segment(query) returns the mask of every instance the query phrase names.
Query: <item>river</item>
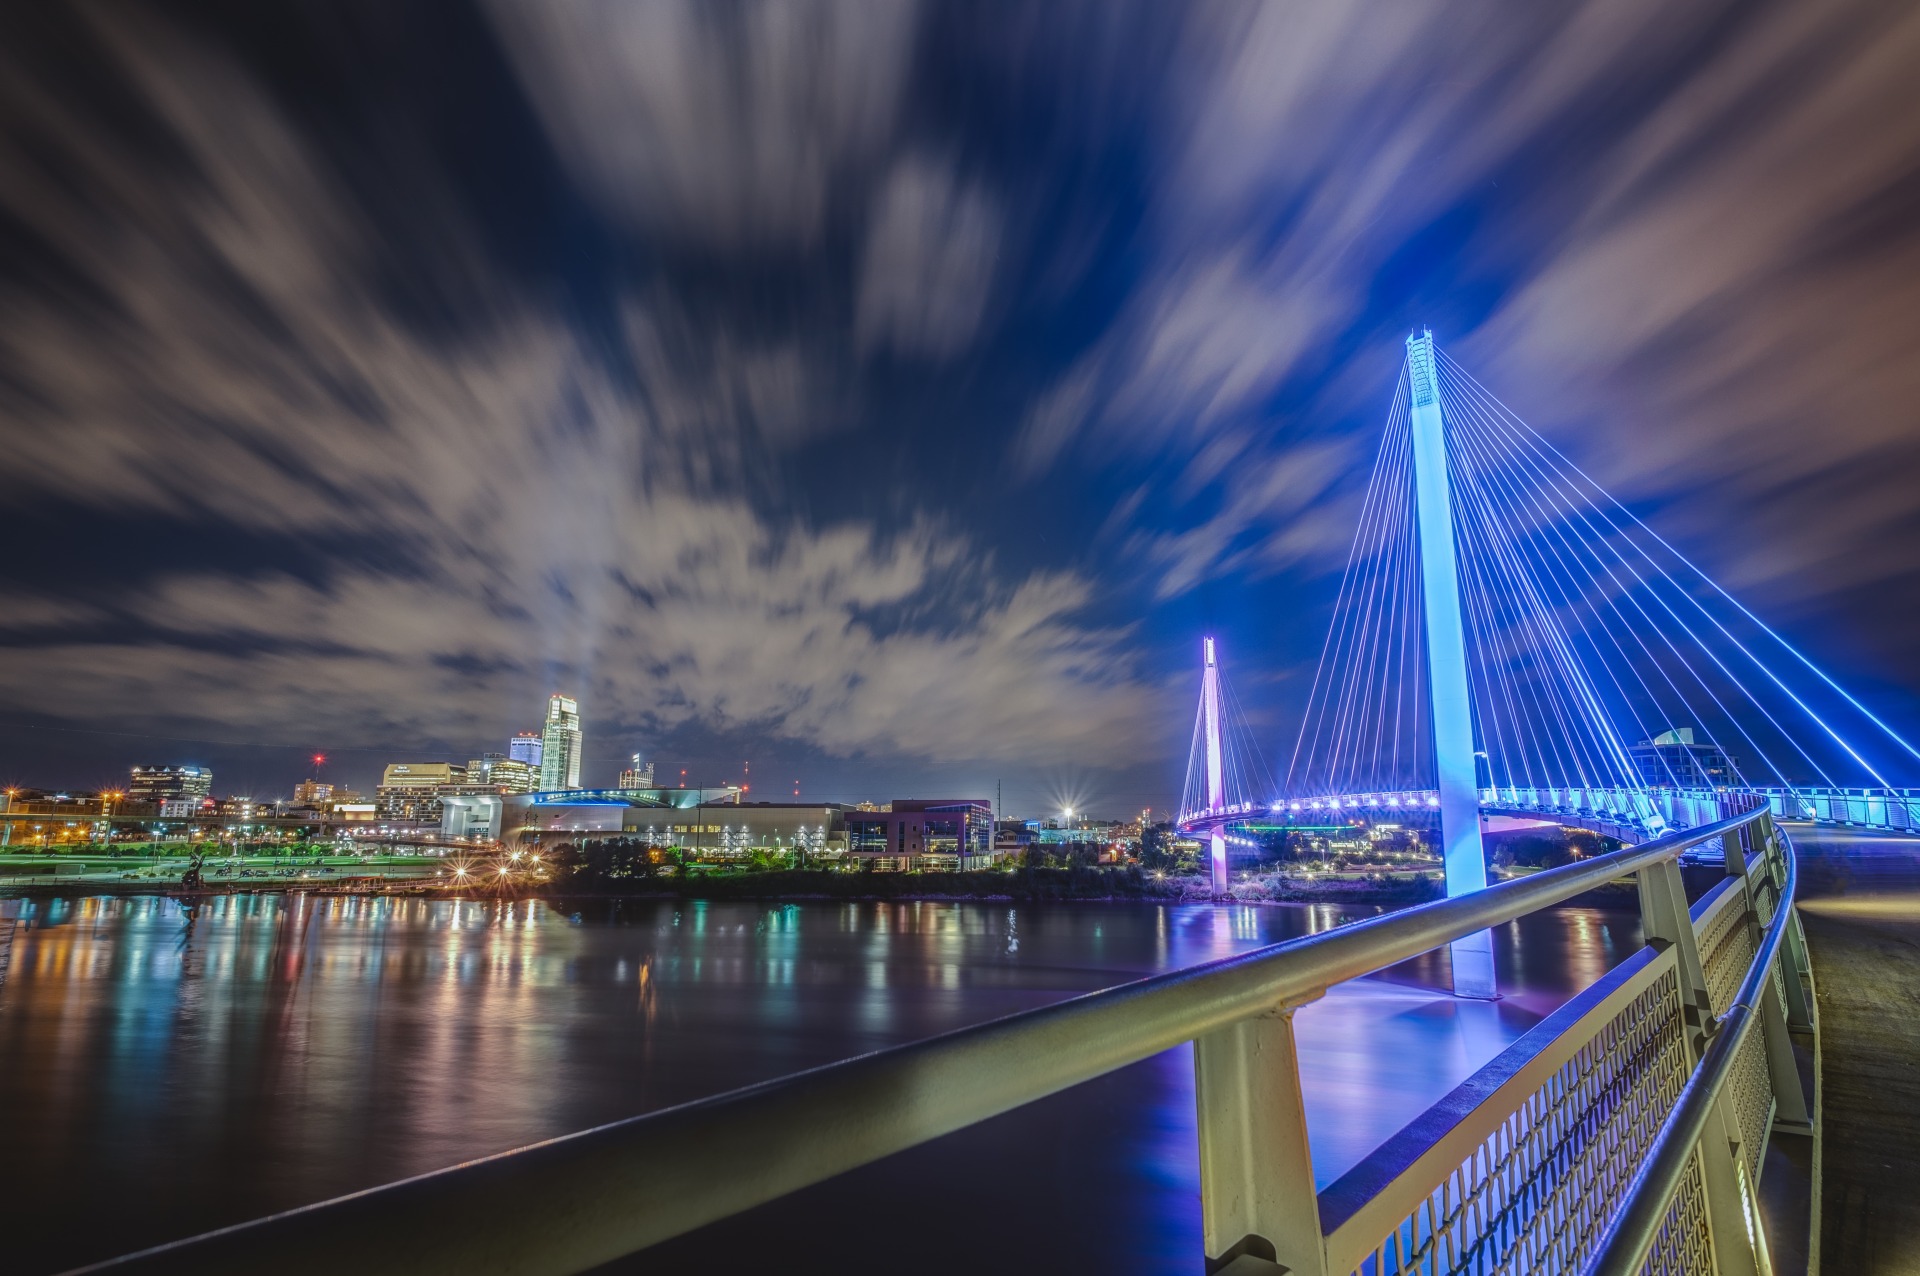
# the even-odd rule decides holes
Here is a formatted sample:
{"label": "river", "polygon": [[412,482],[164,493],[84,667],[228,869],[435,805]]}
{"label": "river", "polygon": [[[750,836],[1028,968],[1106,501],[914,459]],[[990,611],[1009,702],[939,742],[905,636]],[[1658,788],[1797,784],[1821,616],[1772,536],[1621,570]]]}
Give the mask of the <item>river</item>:
{"label": "river", "polygon": [[[783,905],[659,901],[580,904],[266,894],[216,897],[190,914],[171,898],[76,895],[26,900],[0,996],[0,1216],[7,1218],[7,1271],[43,1273],[368,1186],[1371,915],[1368,906],[810,902]],[[1201,1266],[1191,1055],[1183,1048],[668,1244],[616,1270],[758,1270],[772,1263],[817,1270],[1200,1272]],[[1439,993],[1441,959],[1426,958],[1334,990],[1298,1016],[1315,1171],[1323,1185],[1640,942],[1634,911],[1561,907],[1495,931],[1501,1002],[1464,1004]]]}

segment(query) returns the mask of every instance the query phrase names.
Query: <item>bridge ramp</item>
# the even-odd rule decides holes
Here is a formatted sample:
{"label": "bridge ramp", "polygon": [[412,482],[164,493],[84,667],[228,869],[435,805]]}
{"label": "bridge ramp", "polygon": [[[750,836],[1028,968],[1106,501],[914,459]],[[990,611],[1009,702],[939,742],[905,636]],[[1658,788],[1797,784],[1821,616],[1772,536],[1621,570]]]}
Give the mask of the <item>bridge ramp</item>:
{"label": "bridge ramp", "polygon": [[1821,1029],[1822,1167],[1820,1271],[1868,1275],[1920,1272],[1920,838],[1862,829],[1797,826],[1791,831],[1802,863],[1803,898],[1800,909],[1814,967]]}

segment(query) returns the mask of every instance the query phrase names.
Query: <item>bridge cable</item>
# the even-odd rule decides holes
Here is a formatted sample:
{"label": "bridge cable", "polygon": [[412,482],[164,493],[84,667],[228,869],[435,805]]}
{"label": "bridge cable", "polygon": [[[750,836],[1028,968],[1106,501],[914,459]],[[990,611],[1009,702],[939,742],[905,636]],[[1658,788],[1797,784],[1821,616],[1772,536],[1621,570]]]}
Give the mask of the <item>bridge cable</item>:
{"label": "bridge cable", "polygon": [[[1696,565],[1610,493],[1549,441],[1535,431],[1494,395],[1474,382],[1475,388],[1481,393],[1505,415],[1517,424],[1537,441],[1538,445],[1550,453],[1604,497],[1641,530],[1670,553],[1676,559],[1803,665],[1826,685],[1916,759],[1920,759],[1920,749],[1906,739],[1850,693],[1819,666],[1743,604],[1712,577]],[[1778,679],[1767,666],[1742,647],[1743,653],[1778,683]],[[1831,734],[1832,730],[1802,703],[1802,708]],[[1848,747],[1835,736],[1844,749]],[[1864,761],[1855,753],[1856,760]],[[1788,690],[1781,684],[1782,691]]]}

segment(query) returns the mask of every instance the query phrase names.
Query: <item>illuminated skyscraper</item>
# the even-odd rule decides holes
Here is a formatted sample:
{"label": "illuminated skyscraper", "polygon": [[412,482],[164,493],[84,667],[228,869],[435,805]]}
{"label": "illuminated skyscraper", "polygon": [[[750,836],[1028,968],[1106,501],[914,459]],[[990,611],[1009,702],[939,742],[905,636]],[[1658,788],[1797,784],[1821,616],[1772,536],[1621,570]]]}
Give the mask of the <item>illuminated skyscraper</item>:
{"label": "illuminated skyscraper", "polygon": [[547,791],[578,788],[580,783],[581,759],[583,739],[577,700],[564,695],[555,694],[550,697],[548,712],[542,736],[542,748],[540,765],[541,789]]}
{"label": "illuminated skyscraper", "polygon": [[510,742],[508,756],[510,760],[525,764],[537,773],[542,765],[543,743],[540,735],[532,732],[518,733]]}

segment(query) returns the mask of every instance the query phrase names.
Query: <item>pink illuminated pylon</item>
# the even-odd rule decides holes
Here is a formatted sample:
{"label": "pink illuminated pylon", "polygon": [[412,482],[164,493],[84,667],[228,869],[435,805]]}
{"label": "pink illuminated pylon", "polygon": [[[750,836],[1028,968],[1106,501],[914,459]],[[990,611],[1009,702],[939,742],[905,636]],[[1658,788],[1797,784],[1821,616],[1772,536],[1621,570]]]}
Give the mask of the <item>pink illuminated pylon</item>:
{"label": "pink illuminated pylon", "polygon": [[[1216,815],[1224,809],[1224,792],[1222,730],[1219,678],[1214,637],[1204,637],[1203,704],[1207,775],[1207,810],[1210,815]],[[1226,841],[1220,827],[1214,826],[1210,833],[1210,875],[1212,892],[1217,897],[1224,897],[1228,891]]]}

